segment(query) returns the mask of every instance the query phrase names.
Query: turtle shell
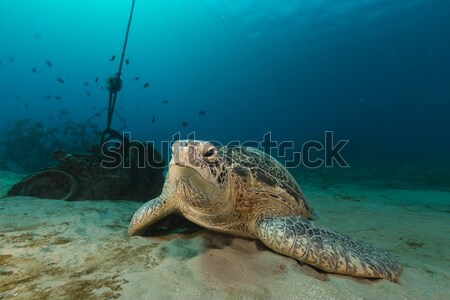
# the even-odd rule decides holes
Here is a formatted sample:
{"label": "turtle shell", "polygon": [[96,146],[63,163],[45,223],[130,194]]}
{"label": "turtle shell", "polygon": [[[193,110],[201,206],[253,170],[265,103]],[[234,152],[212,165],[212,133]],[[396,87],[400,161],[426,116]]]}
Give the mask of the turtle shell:
{"label": "turtle shell", "polygon": [[[227,146],[220,148],[219,152],[228,170],[238,175],[245,184],[246,188],[274,191],[278,191],[289,195],[290,200],[294,202],[311,214],[311,209],[304,196],[297,182],[285,167],[277,160],[268,154],[254,147],[238,146]],[[273,201],[276,201],[276,196]]]}

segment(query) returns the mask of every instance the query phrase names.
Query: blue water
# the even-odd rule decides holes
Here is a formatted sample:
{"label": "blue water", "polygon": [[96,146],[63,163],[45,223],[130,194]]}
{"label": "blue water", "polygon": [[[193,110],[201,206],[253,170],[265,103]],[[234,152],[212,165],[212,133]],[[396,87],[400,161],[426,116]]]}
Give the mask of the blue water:
{"label": "blue water", "polygon": [[[346,139],[350,141],[343,152],[347,160],[389,164],[395,162],[407,166],[413,163],[423,163],[431,169],[450,165],[450,1],[434,0],[256,1],[184,1],[180,0],[160,1],[137,0],[126,55],[130,63],[123,68],[124,87],[119,94],[117,110],[126,121],[134,139],[156,141],[171,140],[173,134],[180,132],[184,136],[195,131],[196,138],[226,142],[232,140],[260,140],[267,131],[277,141],[292,140],[298,148],[309,139],[322,141],[326,130],[334,131],[335,139]],[[72,120],[83,121],[108,105],[104,79],[116,72],[124,37],[131,1],[41,0],[32,1],[16,0],[0,3],[0,62],[0,128],[17,119],[27,118],[53,125],[62,109],[67,109]],[[101,129],[106,125],[106,114],[94,119]],[[45,95],[60,96],[62,100],[44,99]],[[119,120],[115,116],[112,127],[121,128]],[[51,61],[53,68],[46,66],[45,60]],[[58,76],[64,80],[64,85],[57,81]],[[143,87],[144,82],[150,82],[148,89]],[[113,54],[117,58],[113,61],[108,61]]]}
{"label": "blue water", "polygon": [[[168,162],[169,149],[162,147],[176,137],[231,142],[259,141],[270,134],[272,146],[289,147],[284,157],[280,153],[268,151],[282,162],[288,163],[305,145],[313,145],[310,159],[327,159],[321,148],[326,134],[333,133],[332,147],[344,139],[347,143],[340,153],[350,167],[341,168],[332,160],[333,168],[308,168],[304,164],[289,169],[314,210],[314,221],[387,250],[404,269],[398,283],[351,280],[306,269],[295,261],[264,250],[260,242],[236,239],[212,231],[196,231],[198,229],[175,217],[151,226],[159,237],[130,237],[127,228],[134,213],[141,204],[117,199],[146,201],[162,191],[162,170],[122,169],[103,172],[93,157],[58,155],[62,162],[58,172],[38,172],[33,178],[23,175],[55,163],[50,151],[87,152],[90,143],[99,143],[99,133],[106,125],[106,79],[117,72],[132,0],[0,0],[0,299],[278,298],[448,299],[448,215],[450,211],[450,0],[136,0],[112,128],[131,135],[133,140],[154,142]],[[245,212],[256,206],[258,220],[233,226],[225,217],[214,221],[245,236],[262,236],[256,232],[248,234],[260,220],[268,223],[294,206],[289,198],[285,208],[274,214],[261,209],[287,193],[270,193],[264,198],[264,185],[247,188],[247,179],[228,186],[224,193],[229,198],[207,199],[224,204],[217,200],[232,200],[240,221],[248,219]],[[152,210],[145,212],[146,224],[150,214],[165,213],[180,206],[180,211],[197,211],[214,224],[212,209],[203,214],[201,204],[211,207],[202,191],[205,184],[194,175],[191,184],[194,188],[186,191],[188,184],[179,185],[183,191],[171,196],[168,188]],[[356,245],[350,240],[317,229],[306,248],[319,247],[340,253]],[[296,231],[296,247],[305,227],[292,216],[286,221],[285,243]],[[378,269],[377,262],[382,256],[375,250],[360,255]],[[320,251],[322,263],[332,263],[332,254]],[[182,195],[203,195],[199,199],[183,199]],[[228,193],[229,186],[242,188],[238,193]],[[94,200],[94,201],[58,201],[49,199]],[[264,174],[259,181],[274,182]],[[259,200],[265,203],[261,206],[252,204]]]}

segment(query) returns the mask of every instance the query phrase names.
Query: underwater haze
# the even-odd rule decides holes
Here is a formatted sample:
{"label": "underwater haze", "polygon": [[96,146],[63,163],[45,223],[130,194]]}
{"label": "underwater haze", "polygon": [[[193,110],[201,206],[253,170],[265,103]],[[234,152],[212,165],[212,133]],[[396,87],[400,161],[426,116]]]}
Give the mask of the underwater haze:
{"label": "underwater haze", "polygon": [[[450,299],[449,223],[450,203],[450,0],[0,0],[0,299],[393,299]],[[107,128],[109,98],[120,86],[118,78],[122,80],[115,106],[110,131],[105,140],[100,138]],[[216,148],[231,142],[257,146],[283,163],[286,169],[263,153],[247,148]],[[137,142],[153,142],[156,149],[136,147]],[[125,135],[134,142],[116,143]],[[115,161],[123,148],[130,151]],[[129,24],[132,2],[135,9]],[[127,31],[126,53],[122,55]],[[143,158],[152,163],[142,167]]]}
{"label": "underwater haze", "polygon": [[[450,161],[449,117],[450,101],[450,2],[442,0],[286,1],[173,1],[137,1],[126,54],[130,64],[124,66],[122,78],[124,85],[119,95],[116,109],[125,120],[133,139],[149,141],[171,140],[174,133],[181,132],[182,136],[195,132],[196,138],[224,142],[235,140],[261,140],[264,133],[271,132],[273,140],[294,140],[297,150],[308,140],[323,140],[325,130],[333,131],[335,138],[350,140],[342,153],[349,162],[354,161],[414,164],[419,163],[440,167]],[[130,1],[17,1],[1,2],[0,16],[2,44],[0,51],[0,87],[1,103],[0,120],[2,127],[17,118],[30,118],[47,123],[50,117],[56,118],[62,109],[67,110],[73,120],[87,120],[95,111],[107,107],[107,92],[104,88],[106,78],[116,72],[130,7]],[[106,126],[106,113],[95,119],[100,127]],[[118,129],[122,125],[115,116],[113,125]],[[58,94],[60,100],[44,98]],[[144,81],[151,85],[143,89]],[[109,62],[112,55],[118,58]]]}

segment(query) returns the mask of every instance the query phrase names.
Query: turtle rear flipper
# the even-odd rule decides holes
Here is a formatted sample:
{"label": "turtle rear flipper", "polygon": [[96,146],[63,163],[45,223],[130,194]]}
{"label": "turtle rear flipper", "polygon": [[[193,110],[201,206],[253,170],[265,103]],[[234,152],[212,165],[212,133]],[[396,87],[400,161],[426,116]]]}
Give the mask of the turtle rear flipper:
{"label": "turtle rear flipper", "polygon": [[283,217],[270,217],[261,219],[258,223],[258,231],[259,239],[268,247],[277,252],[294,258],[309,265],[328,272],[348,275],[357,277],[374,278],[385,278],[395,282],[402,270],[401,266],[383,250],[375,247],[367,243],[355,239],[318,225],[304,218],[297,216],[285,216]]}

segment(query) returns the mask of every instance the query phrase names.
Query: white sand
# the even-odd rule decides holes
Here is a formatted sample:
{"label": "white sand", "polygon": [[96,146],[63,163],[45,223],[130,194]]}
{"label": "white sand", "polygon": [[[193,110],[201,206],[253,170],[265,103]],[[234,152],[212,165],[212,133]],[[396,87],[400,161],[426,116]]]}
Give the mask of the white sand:
{"label": "white sand", "polygon": [[[322,274],[307,266],[300,266],[295,260],[273,253],[254,241],[236,238],[204,230],[193,236],[173,235],[157,238],[128,237],[126,231],[130,218],[140,203],[121,201],[87,201],[69,202],[19,197],[0,199],[0,299],[162,299],[281,299],[450,299],[450,240],[449,211],[450,193],[430,191],[395,190],[373,190],[360,186],[336,186],[324,189],[320,186],[304,185],[303,189],[318,215],[318,222],[337,230],[371,242],[390,251],[405,268],[398,284],[383,280],[372,281],[355,279],[344,276]],[[18,177],[13,174],[1,173],[0,187],[2,195]]]}

